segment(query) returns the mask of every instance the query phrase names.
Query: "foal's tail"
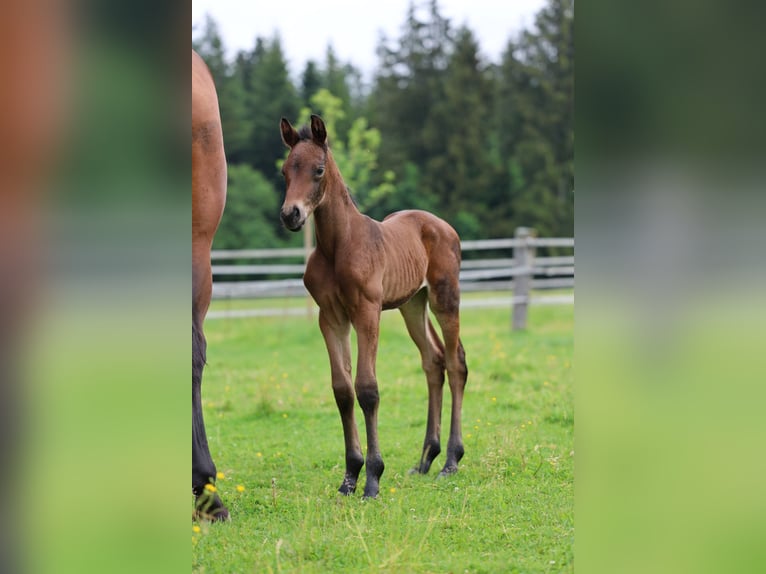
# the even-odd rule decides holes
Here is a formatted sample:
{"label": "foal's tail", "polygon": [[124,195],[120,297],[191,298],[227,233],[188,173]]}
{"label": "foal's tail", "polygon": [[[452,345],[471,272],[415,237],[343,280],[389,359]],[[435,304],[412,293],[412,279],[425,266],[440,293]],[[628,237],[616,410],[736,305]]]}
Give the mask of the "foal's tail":
{"label": "foal's tail", "polygon": [[201,382],[202,373],[204,366],[206,363],[206,342],[201,329],[197,326],[195,321],[192,321],[192,377],[193,381]]}
{"label": "foal's tail", "polygon": [[467,383],[468,370],[466,360],[466,356],[462,341],[459,337],[458,339],[458,359],[460,363],[463,367],[465,371],[465,378]]}
{"label": "foal's tail", "polygon": [[432,339],[438,348],[442,357],[444,356],[445,350],[445,346],[433,324],[431,318],[427,317],[427,323],[430,335]]}

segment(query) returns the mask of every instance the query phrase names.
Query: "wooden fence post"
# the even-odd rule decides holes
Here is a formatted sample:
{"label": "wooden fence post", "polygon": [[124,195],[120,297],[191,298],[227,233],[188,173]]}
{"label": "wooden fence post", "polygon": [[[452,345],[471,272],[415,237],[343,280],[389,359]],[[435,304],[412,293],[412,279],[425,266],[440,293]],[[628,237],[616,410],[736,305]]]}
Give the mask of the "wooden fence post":
{"label": "wooden fence post", "polygon": [[520,244],[514,247],[514,263],[517,273],[514,277],[512,316],[512,330],[522,330],[526,328],[527,318],[527,311],[530,295],[530,289],[533,271],[535,252],[535,247],[532,241],[536,235],[534,229],[524,227],[520,227],[515,230],[515,238]]}

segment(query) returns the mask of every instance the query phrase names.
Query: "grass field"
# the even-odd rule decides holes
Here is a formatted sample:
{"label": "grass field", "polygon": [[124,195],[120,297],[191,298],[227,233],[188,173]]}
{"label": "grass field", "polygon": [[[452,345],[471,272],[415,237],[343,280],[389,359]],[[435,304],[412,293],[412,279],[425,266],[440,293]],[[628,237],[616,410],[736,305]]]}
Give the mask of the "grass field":
{"label": "grass field", "polygon": [[[336,492],[345,470],[342,431],[330,384],[328,358],[315,320],[293,317],[208,320],[208,361],[203,384],[204,409],[211,451],[219,471],[218,490],[233,515],[229,524],[192,524],[192,563],[194,572],[404,572],[573,572],[574,533],[573,309],[572,305],[531,307],[527,332],[511,333],[509,309],[469,309],[462,312],[461,323],[469,370],[463,413],[465,452],[458,474],[435,480],[444,459],[444,450],[426,477],[407,474],[419,459],[426,421],[427,389],[418,354],[397,311],[383,313],[377,374],[380,387],[379,431],[382,453],[386,466],[377,500],[362,500],[363,473],[357,494],[344,498]],[[449,417],[449,392],[446,384],[442,444],[445,450]],[[357,406],[361,437],[365,444],[363,419]]]}

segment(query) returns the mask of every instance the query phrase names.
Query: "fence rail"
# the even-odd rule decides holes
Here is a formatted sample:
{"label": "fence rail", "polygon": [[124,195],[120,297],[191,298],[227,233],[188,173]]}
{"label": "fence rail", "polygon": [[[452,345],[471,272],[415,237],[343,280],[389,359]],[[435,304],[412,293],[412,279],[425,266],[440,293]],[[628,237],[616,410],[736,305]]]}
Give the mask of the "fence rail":
{"label": "fence rail", "polygon": [[[514,297],[503,298],[504,305],[512,305],[514,310],[514,328],[524,328],[526,321],[526,308],[529,303],[542,304],[542,298],[530,296],[530,290],[574,288],[574,255],[555,255],[536,257],[537,248],[574,249],[574,238],[536,238],[533,230],[519,227],[514,238],[463,241],[461,245],[464,257],[461,267],[460,278],[461,289],[465,292],[490,291],[511,291]],[[302,248],[281,248],[273,249],[214,250],[211,254],[213,277],[213,299],[240,299],[286,297],[308,297],[302,279],[309,250]],[[285,310],[261,310],[210,312],[209,317],[226,316],[230,317],[285,314]],[[490,258],[475,258],[474,253],[493,251]],[[549,297],[557,302],[572,302],[573,297]],[[498,257],[498,252],[510,251],[510,257]],[[486,301],[496,303],[500,300],[493,298]],[[307,310],[290,310],[306,314]],[[276,259],[281,261],[271,263],[267,261]]]}

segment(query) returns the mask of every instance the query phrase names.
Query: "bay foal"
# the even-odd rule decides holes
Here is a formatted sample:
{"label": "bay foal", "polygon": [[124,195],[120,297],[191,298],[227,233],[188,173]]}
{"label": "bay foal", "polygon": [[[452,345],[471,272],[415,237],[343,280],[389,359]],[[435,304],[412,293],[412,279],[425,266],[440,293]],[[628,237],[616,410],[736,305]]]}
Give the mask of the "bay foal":
{"label": "bay foal", "polygon": [[210,256],[212,242],[224,209],[227,183],[227,169],[217,95],[211,74],[200,56],[192,50],[192,489],[196,499],[196,515],[216,520],[228,519],[228,511],[212,487],[216,477],[216,469],[210,454],[203,419],[201,400],[202,373],[206,357],[206,343],[202,328],[204,319],[210,303],[212,288],[212,278]]}
{"label": "bay foal", "polygon": [[[285,117],[281,121],[282,140],[291,149],[282,169],[287,188],[281,216],[284,226],[293,231],[300,230],[310,215],[315,214],[316,247],[307,263],[304,278],[305,285],[319,307],[319,324],[329,355],[333,391],[340,414],[345,438],[346,470],[339,492],[349,495],[355,491],[360,470],[366,461],[365,498],[377,496],[384,465],[380,452],[377,425],[379,398],[376,368],[380,314],[382,310],[399,308],[411,337],[419,349],[429,389],[427,427],[420,461],[414,470],[426,474],[439,452],[443,387],[446,367],[452,398],[451,421],[446,460],[440,476],[456,472],[464,452],[461,430],[461,410],[467,371],[464,349],[459,338],[459,272],[461,257],[460,239],[453,228],[432,214],[414,210],[397,212],[378,222],[360,213],[353,202],[328,146],[326,128],[320,116],[311,115],[311,124],[297,132]],[[354,416],[355,393],[365,419],[367,446],[366,460],[363,456]],[[358,348],[356,377],[352,386],[350,326],[357,332]],[[428,304],[441,327],[444,339],[443,344],[429,318]]]}

